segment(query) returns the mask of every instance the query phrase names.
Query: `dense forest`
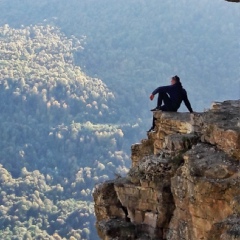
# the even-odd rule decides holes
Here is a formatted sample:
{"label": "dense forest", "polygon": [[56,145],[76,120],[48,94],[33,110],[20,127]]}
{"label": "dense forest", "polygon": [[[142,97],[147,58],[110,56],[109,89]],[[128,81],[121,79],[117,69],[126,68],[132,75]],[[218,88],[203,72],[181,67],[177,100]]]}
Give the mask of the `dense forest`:
{"label": "dense forest", "polygon": [[[0,125],[2,139],[0,145],[1,149],[0,154],[2,170],[1,179],[2,189],[0,203],[12,203],[4,209],[0,218],[2,230],[0,236],[11,239],[20,231],[23,236],[29,236],[26,232],[30,231],[33,238],[50,233],[58,232],[62,236],[70,236],[68,219],[70,213],[75,217],[82,214],[82,208],[92,219],[91,194],[95,184],[104,181],[117,174],[125,174],[130,163],[126,149],[130,147],[131,141],[137,133],[137,128],[141,122],[133,124],[121,124],[117,123],[118,116],[114,106],[114,95],[100,79],[89,77],[83,73],[80,67],[74,65],[73,51],[81,47],[81,40],[68,38],[55,27],[48,25],[36,25],[18,29],[11,28],[6,24],[0,28],[1,59],[0,78],[0,104],[1,108]],[[94,220],[89,221],[86,217],[83,224],[77,221],[79,231],[76,236],[80,235],[82,239],[92,236],[88,228],[93,228]],[[27,211],[19,211],[17,206],[22,204],[21,201],[28,201]],[[45,200],[53,206],[49,211],[41,211]],[[32,218],[44,218],[45,224],[41,222],[33,224]],[[64,215],[62,227],[55,223],[62,214]],[[38,193],[37,208],[32,195],[37,191]],[[88,230],[89,234],[82,234],[81,225]],[[125,131],[127,137],[131,131],[131,138],[124,139]],[[16,230],[16,227],[24,228],[24,231]],[[8,222],[8,213],[12,218]],[[35,227],[41,228],[35,233]],[[64,204],[64,211],[62,208],[59,204]],[[52,224],[48,221],[51,217]],[[39,206],[39,201],[43,204]]]}
{"label": "dense forest", "polygon": [[160,84],[167,85],[171,76],[178,74],[187,90],[194,110],[203,110],[214,100],[240,98],[239,41],[238,7],[224,1],[212,0],[194,1],[190,3],[184,0],[161,2],[154,0],[150,2],[145,0],[119,1],[105,0],[59,1],[1,0],[0,5],[0,104],[1,108],[0,123],[1,138],[0,147],[0,239],[98,239],[94,227],[94,218],[91,194],[95,184],[126,173],[130,164],[129,153],[131,144],[142,138],[149,126],[151,115],[148,110],[155,104],[149,101],[148,97],[152,90]]}

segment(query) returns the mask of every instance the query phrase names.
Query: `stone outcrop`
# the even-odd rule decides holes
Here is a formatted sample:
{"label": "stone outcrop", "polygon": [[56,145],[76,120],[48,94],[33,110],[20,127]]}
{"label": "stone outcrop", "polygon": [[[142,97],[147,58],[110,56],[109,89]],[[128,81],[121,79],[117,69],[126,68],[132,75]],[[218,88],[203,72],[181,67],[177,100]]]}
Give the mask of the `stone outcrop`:
{"label": "stone outcrop", "polygon": [[95,210],[97,221],[97,228],[101,239],[163,239],[176,240],[180,239],[193,240],[233,240],[240,239],[240,100],[236,101],[226,101],[222,103],[217,102],[212,105],[211,109],[203,113],[183,113],[155,112],[156,124],[155,132],[148,133],[148,138],[132,146],[132,166],[127,177],[105,182],[97,186],[94,192]]}
{"label": "stone outcrop", "polygon": [[[227,156],[224,152],[220,151],[214,147],[200,142],[184,155],[184,165],[179,168],[174,176],[171,180],[171,188],[176,208],[172,219],[169,225],[169,230],[167,235],[167,239],[228,239],[226,238],[221,238],[219,231],[214,233],[218,235],[213,238],[211,236],[210,232],[215,224],[217,224],[238,213],[235,210],[235,196],[240,194],[240,182],[239,178],[240,174],[240,169],[239,162]],[[240,231],[238,236],[240,237]]]}

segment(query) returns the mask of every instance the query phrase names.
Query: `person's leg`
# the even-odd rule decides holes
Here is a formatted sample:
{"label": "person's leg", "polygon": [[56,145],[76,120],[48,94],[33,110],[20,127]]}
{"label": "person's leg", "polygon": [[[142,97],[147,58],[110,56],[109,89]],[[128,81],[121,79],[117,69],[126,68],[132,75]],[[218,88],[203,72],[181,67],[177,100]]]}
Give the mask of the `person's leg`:
{"label": "person's leg", "polygon": [[160,107],[159,110],[165,111],[169,111],[169,109],[167,105],[164,105]]}
{"label": "person's leg", "polygon": [[167,93],[160,93],[159,92],[158,97],[157,107],[161,107],[162,105],[163,102],[165,104],[163,105],[171,106],[171,100]]}
{"label": "person's leg", "polygon": [[165,104],[160,107],[159,106],[159,110],[166,111],[173,111],[172,104],[170,97],[166,94],[165,93],[162,97],[162,99],[163,103]]}
{"label": "person's leg", "polygon": [[156,128],[155,127],[155,121],[157,120],[153,115],[152,125],[152,129]]}
{"label": "person's leg", "polygon": [[167,94],[165,93],[160,93],[158,94],[157,107],[161,107],[162,105],[162,103],[167,96]]}
{"label": "person's leg", "polygon": [[168,93],[160,93],[158,94],[157,107],[151,110],[152,111],[163,110],[161,109],[162,107],[162,103],[167,106],[171,104],[171,101],[168,95],[166,94]]}
{"label": "person's leg", "polygon": [[[158,103],[156,108],[151,110],[152,111],[160,110],[165,111],[173,111],[170,96],[169,98],[168,94],[164,93],[160,93],[158,96]],[[155,127],[155,123],[156,119],[153,115],[152,126],[148,131],[149,132],[153,131]],[[164,105],[161,104],[164,103]]]}
{"label": "person's leg", "polygon": [[163,97],[163,101],[164,105],[169,106],[171,106],[171,100],[168,94],[164,94]]}
{"label": "person's leg", "polygon": [[156,119],[153,115],[152,123],[152,127],[146,132],[150,132],[154,130],[155,126],[155,123]]}

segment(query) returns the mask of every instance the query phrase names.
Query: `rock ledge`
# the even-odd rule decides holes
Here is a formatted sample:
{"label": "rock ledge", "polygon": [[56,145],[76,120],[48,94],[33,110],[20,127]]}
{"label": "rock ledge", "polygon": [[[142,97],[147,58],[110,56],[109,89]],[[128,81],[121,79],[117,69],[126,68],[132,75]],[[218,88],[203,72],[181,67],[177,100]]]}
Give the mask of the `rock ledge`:
{"label": "rock ledge", "polygon": [[203,113],[183,113],[155,112],[156,122],[156,131],[148,134],[148,138],[132,146],[132,166],[127,177],[105,182],[97,186],[94,192],[95,210],[99,235],[101,239],[161,239],[176,240],[180,239],[193,240],[214,240],[233,240],[240,239],[240,100],[236,101],[215,102],[209,110]]}

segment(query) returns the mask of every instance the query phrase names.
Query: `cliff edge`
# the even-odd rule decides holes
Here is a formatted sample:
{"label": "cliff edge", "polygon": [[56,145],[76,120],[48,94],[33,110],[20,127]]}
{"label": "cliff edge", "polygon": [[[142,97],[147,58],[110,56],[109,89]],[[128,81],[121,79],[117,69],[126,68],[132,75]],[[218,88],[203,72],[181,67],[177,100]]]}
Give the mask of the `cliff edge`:
{"label": "cliff edge", "polygon": [[233,240],[240,239],[240,100],[234,101],[217,102],[212,105],[211,109],[203,113],[183,113],[155,112],[156,122],[156,131],[148,134],[147,138],[131,147],[132,166],[127,177],[105,182],[97,186],[93,194],[95,203],[96,224],[100,238],[105,240],[116,239],[161,239],[176,240],[180,239],[193,240]]}

